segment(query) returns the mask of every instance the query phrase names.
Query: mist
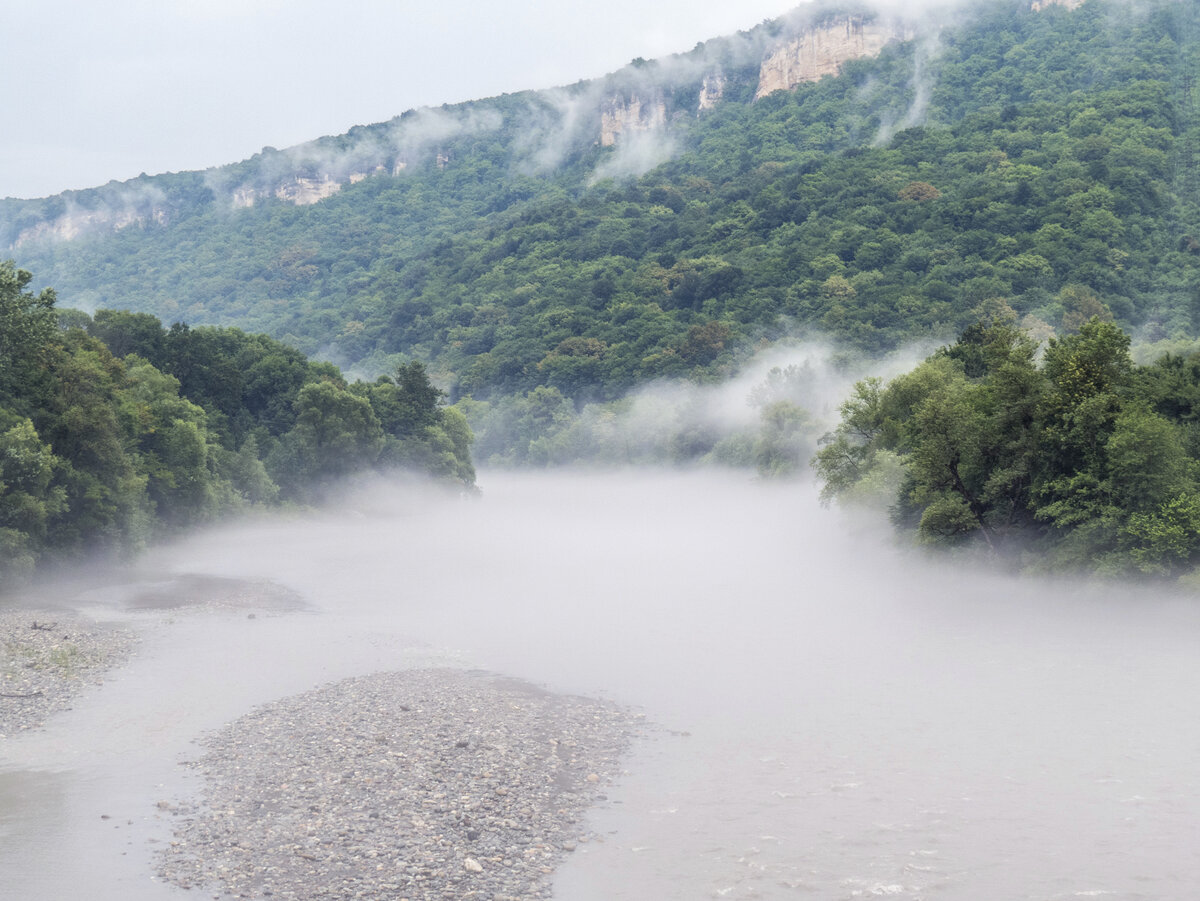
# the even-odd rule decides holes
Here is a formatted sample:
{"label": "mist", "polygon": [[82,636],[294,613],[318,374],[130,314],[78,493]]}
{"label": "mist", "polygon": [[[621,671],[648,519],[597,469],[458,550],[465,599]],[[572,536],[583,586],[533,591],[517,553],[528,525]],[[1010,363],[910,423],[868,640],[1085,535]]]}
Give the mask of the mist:
{"label": "mist", "polygon": [[[903,548],[880,518],[818,505],[812,484],[759,482],[740,472],[643,469],[612,472],[482,473],[480,497],[469,498],[400,479],[361,483],[323,511],[226,525],[158,549],[106,583],[53,589],[54,602],[148,629],[148,650],[39,736],[9,745],[2,775],[11,818],[0,819],[0,886],[11,896],[51,897],[54,878],[78,878],[85,861],[97,898],[170,898],[183,893],[140,876],[139,838],[169,839],[169,822],[133,814],[195,791],[177,772],[195,737],[261,702],[348,675],[438,662],[498,671],[560,691],[608,698],[641,711],[650,725],[589,825],[603,840],[581,845],[557,874],[556,899],[868,897],[1186,897],[1200,888],[1193,828],[1200,813],[1194,760],[1200,729],[1194,710],[1199,620],[1193,600],[1139,588],[1017,578]],[[303,609],[200,611],[162,601],[196,576],[275,583],[297,594]],[[126,831],[95,827],[100,812],[130,817]],[[37,872],[52,847],[64,877]],[[25,772],[26,800],[10,787]]]}
{"label": "mist", "polygon": [[664,379],[640,385],[616,401],[575,404],[555,391],[545,389],[487,404],[469,400],[459,404],[477,436],[473,451],[476,461],[494,468],[532,465],[612,468],[634,465],[713,465],[740,468],[772,476],[803,476],[822,436],[837,426],[840,405],[857,381],[872,375],[889,379],[916,366],[939,345],[934,340],[906,346],[873,361],[821,337],[810,334],[786,338],[763,349],[748,341],[738,349],[739,363],[727,379],[714,383]]}

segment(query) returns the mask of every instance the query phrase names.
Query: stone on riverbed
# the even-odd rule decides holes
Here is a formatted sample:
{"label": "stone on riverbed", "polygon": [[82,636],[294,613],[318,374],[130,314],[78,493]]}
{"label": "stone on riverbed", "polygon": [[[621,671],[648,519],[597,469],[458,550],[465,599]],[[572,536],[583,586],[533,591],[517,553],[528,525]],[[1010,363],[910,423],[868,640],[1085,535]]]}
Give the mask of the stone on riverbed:
{"label": "stone on riverbed", "polygon": [[205,777],[205,796],[197,814],[180,821],[175,842],[162,852],[160,874],[178,885],[207,886],[232,896],[319,899],[548,898],[553,867],[580,836],[579,820],[604,786],[617,776],[619,761],[641,719],[613,705],[585,698],[552,694],[525,683],[478,672],[444,669],[403,671],[350,679],[260,708],[203,741],[207,751],[197,765]]}
{"label": "stone on riverbed", "polygon": [[41,726],[51,714],[70,708],[75,697],[86,687],[103,682],[108,671],[128,659],[137,641],[133,632],[100,625],[80,615],[68,612],[9,608],[0,610],[0,740]]}

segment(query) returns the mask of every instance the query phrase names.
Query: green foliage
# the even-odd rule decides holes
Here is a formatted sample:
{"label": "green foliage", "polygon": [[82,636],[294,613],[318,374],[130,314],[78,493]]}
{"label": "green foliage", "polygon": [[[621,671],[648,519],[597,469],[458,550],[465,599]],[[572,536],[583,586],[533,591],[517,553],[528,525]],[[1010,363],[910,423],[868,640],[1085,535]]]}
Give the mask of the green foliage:
{"label": "green foliage", "polygon": [[754,446],[754,461],[759,474],[766,477],[778,477],[792,475],[798,471],[810,455],[811,449],[808,436],[810,417],[802,407],[785,400],[778,400],[764,406],[761,411],[762,427],[760,435]]}
{"label": "green foliage", "polygon": [[0,261],[0,407],[28,413],[32,411],[29,399],[35,392],[35,384],[45,347],[56,328],[54,309],[55,295],[51,289],[45,289],[36,295],[25,290],[32,280],[31,272],[17,269],[12,261]]}
{"label": "green foliage", "polygon": [[[468,435],[442,405],[436,379],[479,435],[479,452],[489,463],[538,465],[561,461],[720,460],[785,474],[807,451],[806,399],[781,395],[759,403],[758,421],[730,435],[702,415],[664,413],[635,439],[621,417],[654,405],[620,398],[650,380],[713,382],[735,369],[745,348],[804,326],[871,353],[917,337],[962,335],[946,352],[888,386],[865,384],[816,458],[829,495],[892,483],[900,459],[908,476],[896,516],[934,540],[1007,542],[1032,531],[1071,547],[1132,559],[1129,511],[1158,516],[1169,484],[1185,491],[1189,466],[1129,480],[1165,420],[1190,462],[1200,451],[1200,397],[1190,356],[1142,369],[1130,363],[1126,331],[1182,349],[1200,328],[1200,194],[1194,73],[1200,61],[1200,0],[1153,0],[1139,5],[1093,0],[1074,11],[980,4],[940,29],[936,55],[914,40],[843,66],[839,75],[753,100],[763,49],[788,26],[782,20],[696,50],[676,67],[642,62],[598,83],[573,86],[570,111],[546,94],[519,94],[415,113],[285,152],[271,150],[217,171],[164,176],[36,201],[0,201],[0,238],[68,295],[126,309],[57,317],[103,342],[114,361],[80,340],[45,343],[53,295],[30,293],[30,278],[12,265],[0,272],[0,315],[11,317],[0,336],[0,407],[27,419],[64,462],[55,476],[72,497],[80,534],[109,533],[118,544],[145,531],[146,516],[171,508],[180,523],[202,519],[232,496],[248,503],[291,497],[355,467],[410,463],[469,480]],[[675,157],[641,174],[620,175],[621,148],[601,148],[583,123],[598,101],[652,86],[663,95]],[[50,242],[39,238],[68,210],[97,219],[115,208],[142,217],[140,225]],[[153,396],[132,416],[123,361],[130,352],[179,382],[176,395],[204,413],[174,406],[169,383],[140,381]],[[327,166],[342,188],[317,204],[293,205],[275,194],[284,179],[321,176]],[[717,65],[727,78],[723,100],[711,109],[697,109],[700,73]],[[307,352],[367,374],[376,381],[347,386],[335,365],[309,362]],[[1052,338],[1041,365],[1014,322]],[[435,124],[436,148],[412,136]]]}
{"label": "green foliage", "polygon": [[40,440],[31,422],[27,419],[18,420],[0,411],[0,563],[0,588],[8,587],[31,573],[37,558],[37,550],[45,540],[49,522],[64,510],[66,503],[65,491],[62,486],[52,484],[57,461],[50,448]]}
{"label": "green foliage", "polygon": [[[1075,11],[981,4],[940,30],[938,52],[930,58],[916,40],[844,66],[841,74],[753,101],[761,50],[773,27],[709,47],[677,69],[650,63],[574,89],[572,97],[611,96],[654,82],[668,107],[677,157],[638,177],[599,178],[621,149],[601,148],[543,94],[511,95],[440,110],[450,123],[484,123],[448,129],[435,154],[399,146],[384,164],[409,163],[400,174],[367,176],[314,205],[295,206],[270,196],[281,173],[295,174],[302,155],[270,151],[205,178],[195,173],[150,179],[168,215],[144,225],[50,244],[31,238],[18,246],[23,259],[66,293],[200,325],[240,325],[373,375],[391,371],[395,355],[424,360],[452,396],[496,401],[551,387],[578,404],[611,400],[650,378],[713,378],[729,371],[740,339],[775,336],[798,322],[869,352],[888,349],[912,337],[955,334],[970,324],[980,303],[1000,298],[1016,313],[1073,333],[1096,315],[1159,339],[1196,330],[1200,277],[1197,186],[1194,70],[1200,57],[1198,0],[1153,0],[1136,8],[1096,0]],[[193,337],[197,356],[231,363],[228,369],[197,369],[180,346],[161,367],[180,380],[183,394],[222,419],[212,423],[227,450],[239,446],[253,426],[233,417],[252,380],[278,405],[249,407],[277,438],[292,428],[303,366],[274,349],[253,375],[234,352],[205,350],[219,335]],[[119,185],[47,201],[0,203],[0,228],[11,240],[71,206],[87,212],[120,206]],[[313,144],[313,155],[354,171],[362,147],[382,147],[425,114],[415,114]],[[160,365],[152,323],[112,311],[94,321],[91,334]],[[717,63],[726,75],[725,98],[697,116],[698,78],[669,75]],[[260,192],[253,207],[229,208],[238,187]]]}
{"label": "green foliage", "polygon": [[351,393],[343,387],[327,381],[310,384],[301,389],[296,400],[297,423],[278,443],[266,460],[267,468],[276,482],[306,491],[368,468],[376,461],[383,446],[384,433],[369,401]]}
{"label": "green foliage", "polygon": [[1145,573],[1176,577],[1200,560],[1200,447],[1194,439],[1194,401],[1200,388],[1200,357],[1169,357],[1149,367],[1135,367],[1129,356],[1129,338],[1114,324],[1093,317],[1075,334],[1050,342],[1039,365],[1031,341],[1006,322],[979,323],[965,330],[958,342],[885,386],[878,379],[860,383],[842,409],[842,419],[814,460],[827,499],[862,494],[864,485],[881,480],[884,461],[900,461],[904,481],[895,497],[894,519],[933,544],[979,543],[1018,559],[1035,546],[1037,565],[1078,567],[1104,573]]}
{"label": "green foliage", "polygon": [[[418,362],[400,365],[396,379],[348,386],[334,367],[310,362],[296,351],[264,336],[213,327],[164,329],[158,319],[147,314],[100,310],[95,316],[58,316],[50,290],[35,296],[24,290],[31,276],[0,263],[0,354],[0,587],[12,586],[30,575],[42,559],[85,552],[129,553],[141,547],[155,532],[183,528],[247,506],[307,498],[336,479],[376,467],[404,465],[459,484],[472,485],[471,434],[460,412],[441,409],[442,397]],[[389,417],[386,429],[372,407],[377,397]]]}

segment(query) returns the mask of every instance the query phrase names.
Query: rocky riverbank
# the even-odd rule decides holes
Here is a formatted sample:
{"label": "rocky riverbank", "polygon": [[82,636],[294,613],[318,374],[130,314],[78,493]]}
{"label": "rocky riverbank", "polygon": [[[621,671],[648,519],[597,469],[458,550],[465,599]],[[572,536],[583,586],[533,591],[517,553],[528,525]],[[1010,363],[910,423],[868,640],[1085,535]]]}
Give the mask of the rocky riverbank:
{"label": "rocky riverbank", "polygon": [[99,625],[74,613],[21,609],[0,609],[0,740],[41,726],[50,714],[69,708],[80,691],[87,686],[104,682],[104,672],[126,660],[138,641],[133,631]]}
{"label": "rocky riverbank", "polygon": [[606,787],[619,775],[619,759],[640,727],[640,718],[609,703],[545,692],[531,685],[484,673],[437,669],[383,673],[346,680],[261,707],[205,739],[203,756],[194,764],[204,775],[205,793],[197,808],[180,807],[176,838],[161,856],[160,876],[184,887],[205,888],[215,898],[396,899],[540,899],[550,897],[550,877],[561,858],[594,838],[581,823],[586,807],[605,800]]}

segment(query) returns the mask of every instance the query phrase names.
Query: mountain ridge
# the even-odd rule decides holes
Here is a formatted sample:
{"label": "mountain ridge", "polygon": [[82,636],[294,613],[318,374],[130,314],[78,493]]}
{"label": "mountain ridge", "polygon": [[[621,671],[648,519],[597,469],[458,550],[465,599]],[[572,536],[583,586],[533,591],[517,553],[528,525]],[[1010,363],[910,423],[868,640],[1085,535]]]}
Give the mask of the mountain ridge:
{"label": "mountain ridge", "polygon": [[[759,96],[766,47],[786,46],[801,26],[777,21],[661,61],[639,60],[603,79],[424,110],[301,145],[302,152],[272,150],[207,173],[175,173],[112,186],[112,208],[125,217],[121,231],[20,245],[21,264],[79,308],[124,307],[194,324],[230,324],[261,331],[360,373],[387,372],[398,360],[421,359],[452,394],[511,393],[548,385],[574,397],[611,397],[649,378],[712,378],[737,364],[738,348],[808,327],[865,351],[885,350],[907,339],[953,335],[985,300],[1002,300],[1036,330],[1059,329],[1084,307],[1102,310],[1152,338],[1196,331],[1200,234],[1195,207],[1197,13],[1195,0],[1129,5],[1098,0],[1032,12],[1027,0],[982,5],[933,23],[914,40],[886,42],[876,56],[844,60],[838,73]],[[50,198],[7,213],[7,237],[70,211],[83,216],[104,206],[104,190],[91,197]],[[155,205],[164,195],[185,212],[150,225]],[[847,8],[820,11],[847,32]],[[295,196],[275,196],[283,182],[295,186]]]}
{"label": "mountain ridge", "polygon": [[[452,159],[438,145],[462,132],[499,127],[493,117],[458,116],[457,111],[498,98],[483,99],[410,110],[384,122],[355,127],[341,135],[317,138],[283,150],[267,147],[249,159],[207,169],[147,176],[25,201],[9,198],[0,201],[0,240],[12,251],[29,242],[72,239],[98,229],[117,231],[135,225],[167,223],[179,211],[158,181],[200,175],[216,201],[243,209],[269,197],[298,205],[314,204],[365,178],[382,174],[397,176],[432,157],[443,169]],[[700,114],[721,102],[727,80],[723,65],[741,67],[758,57],[759,72],[754,100],[836,73],[844,62],[876,56],[888,43],[913,39],[918,26],[877,12],[842,12],[814,7],[799,7],[786,15],[739,34],[705,41],[690,52],[650,61],[637,60],[603,78],[580,81],[566,88],[535,89],[508,96],[529,96],[537,102],[562,105],[563,95],[583,94],[582,102],[562,117],[569,121],[582,115],[600,147],[613,147],[648,132],[661,132],[669,128],[666,92],[673,94],[699,70],[702,78],[693,109],[679,110],[677,98],[672,97],[672,114]],[[45,217],[16,231],[4,221],[58,197],[69,207],[55,218]],[[91,196],[124,188],[128,195],[91,210],[86,206]],[[340,151],[331,161],[326,149],[357,133],[363,136],[358,144]],[[665,85],[645,75],[665,75]],[[242,172],[258,160],[257,172]],[[15,216],[4,207],[17,207]]]}

